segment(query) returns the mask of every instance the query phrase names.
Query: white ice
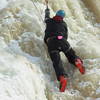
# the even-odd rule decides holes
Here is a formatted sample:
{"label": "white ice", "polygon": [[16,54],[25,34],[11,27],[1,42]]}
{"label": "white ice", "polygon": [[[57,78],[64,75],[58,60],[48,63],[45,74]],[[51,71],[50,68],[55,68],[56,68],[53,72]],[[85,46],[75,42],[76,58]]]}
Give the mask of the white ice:
{"label": "white ice", "polygon": [[[52,66],[52,63],[48,55],[46,46],[43,41],[45,26],[44,21],[43,23],[44,18],[45,2],[42,0],[33,0],[33,2],[30,0],[2,0],[0,3],[0,100],[100,100],[100,24],[95,21],[95,16],[94,18],[93,13],[89,12],[89,11],[81,0],[50,0],[49,2],[49,6],[51,13],[51,17],[53,16],[58,9],[64,9],[66,12],[66,16],[65,20],[68,26],[69,34],[69,38],[68,40],[73,48],[79,56],[83,59],[85,67],[86,67],[86,73],[85,75],[81,75],[77,69],[75,71],[73,76],[69,82],[66,91],[63,93],[59,92],[59,84],[56,78],[54,70]],[[67,62],[67,59],[62,55],[64,62]],[[72,66],[68,64],[68,65],[65,66],[73,67]]]}

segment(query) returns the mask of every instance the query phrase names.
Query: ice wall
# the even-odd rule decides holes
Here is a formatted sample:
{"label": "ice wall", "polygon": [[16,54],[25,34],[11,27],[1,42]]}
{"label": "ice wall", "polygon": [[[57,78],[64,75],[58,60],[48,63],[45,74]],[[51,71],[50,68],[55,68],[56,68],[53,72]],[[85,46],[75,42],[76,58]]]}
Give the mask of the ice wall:
{"label": "ice wall", "polygon": [[[97,23],[95,19],[96,19],[92,12],[89,12],[88,8],[85,5],[82,0],[49,0],[49,6],[51,13],[51,17],[54,16],[56,11],[60,9],[64,9],[66,13],[66,17],[65,20],[68,26],[69,33],[69,38],[68,40],[73,48],[80,57],[84,59],[84,64],[86,68],[86,74],[84,75],[80,75],[80,73],[76,69],[68,84],[68,89],[64,92],[66,93],[60,93],[58,87],[58,83],[56,80],[55,74],[52,65],[52,63],[49,58],[47,54],[46,47],[43,41],[45,26],[43,19],[44,21],[44,11],[46,7],[45,4],[44,0],[8,0],[9,1],[4,0],[1,7],[1,3],[0,6],[1,8],[0,13],[0,91],[0,96],[1,100],[19,100],[17,99],[24,100],[99,100],[100,98],[100,73],[99,75],[100,69],[100,27],[99,23]],[[65,69],[67,70],[72,70],[70,65],[66,65],[66,66],[70,67]],[[64,58],[63,59],[66,63],[67,59]],[[99,10],[98,13],[100,13]],[[95,4],[94,5],[96,8]]]}
{"label": "ice wall", "polygon": [[93,1],[95,0],[83,0],[86,5],[89,9],[89,10],[93,12],[96,18],[97,22],[99,22],[100,24],[100,1],[98,0]]}
{"label": "ice wall", "polygon": [[39,57],[31,57],[23,52],[21,50],[16,41],[12,41],[9,45],[9,46],[5,44],[5,43],[3,39],[4,38],[0,38],[0,100],[41,100],[41,96],[43,100],[48,100],[46,99],[45,90],[46,86],[45,85],[45,78],[42,71],[41,72],[40,66],[42,62]]}

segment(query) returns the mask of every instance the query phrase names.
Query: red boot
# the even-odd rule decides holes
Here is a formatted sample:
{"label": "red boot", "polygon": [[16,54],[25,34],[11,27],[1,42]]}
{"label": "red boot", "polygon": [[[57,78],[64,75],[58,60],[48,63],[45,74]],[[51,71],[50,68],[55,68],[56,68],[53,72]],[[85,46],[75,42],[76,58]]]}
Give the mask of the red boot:
{"label": "red boot", "polygon": [[79,70],[81,74],[85,74],[85,67],[83,65],[83,61],[82,63],[81,59],[77,58],[79,59],[76,59],[75,64],[76,66]]}
{"label": "red boot", "polygon": [[60,92],[64,92],[66,88],[67,84],[67,80],[64,76],[60,76]]}

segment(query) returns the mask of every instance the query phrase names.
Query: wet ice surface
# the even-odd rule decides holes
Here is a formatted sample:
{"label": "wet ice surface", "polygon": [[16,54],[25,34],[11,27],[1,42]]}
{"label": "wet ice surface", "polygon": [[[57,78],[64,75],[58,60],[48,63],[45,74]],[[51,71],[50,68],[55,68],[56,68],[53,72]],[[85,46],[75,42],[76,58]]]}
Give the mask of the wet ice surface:
{"label": "wet ice surface", "polygon": [[[43,40],[45,25],[43,22],[44,12],[45,7],[44,2],[45,1],[39,0],[41,1],[37,2],[32,3],[32,2],[28,0],[24,0],[24,2],[21,0],[7,0],[9,1],[3,0],[0,4],[0,10],[1,8],[0,15],[0,91],[1,89],[0,96],[1,100],[39,100],[43,99],[44,100],[80,100],[100,100],[100,39],[98,36],[100,35],[100,31],[99,24],[94,21],[93,25],[91,19],[92,18],[85,18],[89,16],[92,17],[92,15],[85,7],[83,3],[79,0],[67,0],[59,1],[55,0],[55,2],[52,0],[50,1],[51,15],[52,17],[55,13],[54,11],[58,10],[59,8],[64,9],[67,13],[65,21],[67,22],[69,31],[69,38],[68,40],[78,55],[83,58],[84,64],[86,68],[86,73],[85,75],[81,75],[77,69],[73,66],[65,62],[68,60],[62,54],[62,58],[64,62],[64,67],[68,73],[69,77],[68,84],[66,91],[64,93],[60,93],[59,90],[59,84],[56,78],[54,70],[52,66],[52,63],[47,55],[46,49]],[[2,8],[7,8],[5,9]]]}

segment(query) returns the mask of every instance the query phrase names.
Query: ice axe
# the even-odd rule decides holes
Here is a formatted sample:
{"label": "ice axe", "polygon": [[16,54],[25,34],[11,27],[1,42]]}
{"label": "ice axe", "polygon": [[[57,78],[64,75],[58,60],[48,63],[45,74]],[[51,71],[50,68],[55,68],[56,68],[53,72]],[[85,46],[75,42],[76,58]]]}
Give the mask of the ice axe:
{"label": "ice axe", "polygon": [[47,8],[48,10],[48,0],[45,0]]}

